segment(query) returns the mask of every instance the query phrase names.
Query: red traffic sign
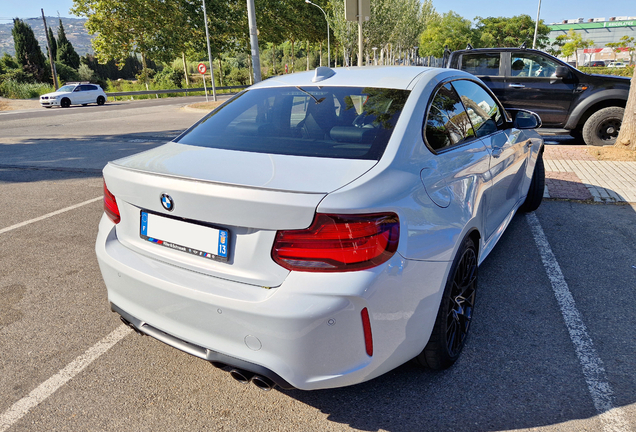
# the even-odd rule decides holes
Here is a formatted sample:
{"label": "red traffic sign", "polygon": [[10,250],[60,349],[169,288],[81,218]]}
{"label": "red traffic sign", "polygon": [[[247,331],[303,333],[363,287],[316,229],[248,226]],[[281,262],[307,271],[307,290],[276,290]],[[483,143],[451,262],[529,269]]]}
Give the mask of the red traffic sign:
{"label": "red traffic sign", "polygon": [[205,64],[203,63],[199,63],[198,67],[198,71],[202,74],[205,74],[207,70],[207,68]]}

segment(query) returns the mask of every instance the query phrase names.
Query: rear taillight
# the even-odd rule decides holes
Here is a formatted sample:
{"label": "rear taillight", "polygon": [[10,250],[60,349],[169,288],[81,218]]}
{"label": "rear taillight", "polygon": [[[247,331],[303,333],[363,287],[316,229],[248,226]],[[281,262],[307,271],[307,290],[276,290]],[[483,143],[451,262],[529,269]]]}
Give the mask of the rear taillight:
{"label": "rear taillight", "polygon": [[115,196],[109,191],[106,185],[105,180],[103,184],[104,196],[104,210],[106,214],[115,224],[119,223],[121,219],[120,214],[116,200]]}
{"label": "rear taillight", "polygon": [[314,272],[337,272],[368,269],[384,263],[396,253],[399,236],[399,224],[398,215],[392,213],[357,215],[339,215],[317,214],[310,228],[299,230],[278,231],[271,255],[276,263],[290,270]]}

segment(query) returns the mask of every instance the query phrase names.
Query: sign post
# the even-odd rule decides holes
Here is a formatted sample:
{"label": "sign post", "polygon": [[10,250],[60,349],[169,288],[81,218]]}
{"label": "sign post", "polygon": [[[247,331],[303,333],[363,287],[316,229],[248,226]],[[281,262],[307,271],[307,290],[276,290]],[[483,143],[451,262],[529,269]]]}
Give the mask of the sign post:
{"label": "sign post", "polygon": [[199,63],[197,68],[200,74],[202,74],[203,78],[204,90],[206,97],[206,102],[209,102],[208,98],[207,89],[205,78],[205,74],[207,70],[206,65],[203,63]]}
{"label": "sign post", "polygon": [[345,0],[345,21],[358,21],[358,66],[362,66],[363,62],[363,46],[362,23],[365,21],[369,21],[370,17],[370,0]]}

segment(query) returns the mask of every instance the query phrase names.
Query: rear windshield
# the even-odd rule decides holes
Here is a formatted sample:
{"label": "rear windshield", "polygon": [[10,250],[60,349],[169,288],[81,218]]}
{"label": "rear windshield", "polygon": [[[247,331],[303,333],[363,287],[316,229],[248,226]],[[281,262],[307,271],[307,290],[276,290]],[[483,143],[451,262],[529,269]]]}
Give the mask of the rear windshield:
{"label": "rear windshield", "polygon": [[391,89],[348,87],[280,87],[249,90],[241,94],[205,118],[177,140],[181,144],[222,149],[252,152],[301,156],[377,160],[381,157],[410,91]]}

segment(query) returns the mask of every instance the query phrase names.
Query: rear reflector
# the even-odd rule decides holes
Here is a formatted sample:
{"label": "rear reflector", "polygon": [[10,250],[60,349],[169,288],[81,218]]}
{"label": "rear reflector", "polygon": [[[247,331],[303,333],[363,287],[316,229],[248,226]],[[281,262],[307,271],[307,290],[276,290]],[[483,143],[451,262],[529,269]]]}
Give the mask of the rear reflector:
{"label": "rear reflector", "polygon": [[116,224],[120,222],[120,214],[115,197],[108,189],[106,185],[105,180],[103,184],[104,196],[104,210],[107,216]]}
{"label": "rear reflector", "polygon": [[374,355],[373,354],[373,342],[370,321],[368,311],[366,307],[361,310],[361,315],[363,327],[364,337],[366,353],[370,356]]}
{"label": "rear reflector", "polygon": [[393,256],[397,249],[399,237],[399,217],[393,213],[382,214],[354,215],[339,215],[317,214],[310,228],[300,230],[278,231],[272,252],[272,258],[280,265],[290,270],[313,272],[339,272],[368,269],[384,263]]}

